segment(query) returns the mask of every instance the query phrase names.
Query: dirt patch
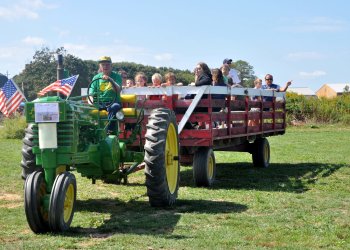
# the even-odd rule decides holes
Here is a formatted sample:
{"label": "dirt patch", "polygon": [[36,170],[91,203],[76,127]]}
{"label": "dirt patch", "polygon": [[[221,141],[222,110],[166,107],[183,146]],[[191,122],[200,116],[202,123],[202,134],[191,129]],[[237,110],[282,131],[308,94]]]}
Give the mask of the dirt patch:
{"label": "dirt patch", "polygon": [[4,194],[1,194],[0,196],[0,200],[2,201],[11,202],[9,203],[0,205],[0,208],[7,208],[11,209],[16,208],[23,206],[22,201],[22,197],[20,195],[16,194],[13,194],[8,193]]}
{"label": "dirt patch", "polygon": [[9,201],[21,201],[22,199],[20,195],[16,194],[4,193],[6,194],[1,194],[0,196],[0,200]]}

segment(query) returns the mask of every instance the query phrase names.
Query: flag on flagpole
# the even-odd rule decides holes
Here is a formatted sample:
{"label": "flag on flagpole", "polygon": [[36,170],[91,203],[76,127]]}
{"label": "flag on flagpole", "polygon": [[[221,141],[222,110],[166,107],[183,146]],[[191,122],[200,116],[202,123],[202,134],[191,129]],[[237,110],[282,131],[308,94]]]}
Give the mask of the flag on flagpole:
{"label": "flag on flagpole", "polygon": [[21,91],[20,91],[15,83],[12,79],[9,79],[0,90],[0,111],[7,117],[8,117],[17,110],[20,104],[25,98]]}
{"label": "flag on flagpole", "polygon": [[55,82],[46,87],[39,92],[38,95],[41,96],[45,95],[47,92],[52,91],[56,91],[65,95],[68,96],[73,88],[79,75],[76,75],[74,76],[60,80],[58,80]]}

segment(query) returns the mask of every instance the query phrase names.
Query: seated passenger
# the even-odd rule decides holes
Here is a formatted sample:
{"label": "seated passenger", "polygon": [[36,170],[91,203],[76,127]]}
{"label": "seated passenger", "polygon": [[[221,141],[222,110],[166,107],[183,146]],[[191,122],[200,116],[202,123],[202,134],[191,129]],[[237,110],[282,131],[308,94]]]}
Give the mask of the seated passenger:
{"label": "seated passenger", "polygon": [[137,72],[135,76],[135,86],[138,87],[146,87],[147,83],[147,75],[146,77],[145,73],[141,72]]}
{"label": "seated passenger", "polygon": [[[262,84],[262,80],[259,78],[258,78],[254,80],[254,85],[255,85],[254,89],[261,89]],[[260,120],[259,119],[255,119],[253,120],[249,120],[248,122],[248,126],[256,126],[260,124]],[[253,96],[251,99],[254,101],[260,101],[261,99],[261,97],[259,96]],[[260,108],[254,107],[250,109],[250,111],[259,112],[260,112]]]}
{"label": "seated passenger", "polygon": [[199,62],[201,63],[198,63],[195,69],[195,86],[212,85],[212,76],[209,68],[208,65],[203,62]]}
{"label": "seated passenger", "polygon": [[[270,74],[266,74],[265,79],[265,85],[261,85],[263,86],[260,88],[265,89],[276,90],[278,92],[285,92],[291,84],[292,82],[291,80],[287,82],[284,88],[283,88],[276,84],[273,84],[273,76]],[[272,101],[272,97],[264,97],[264,100],[267,101]]]}
{"label": "seated passenger", "polygon": [[[212,85],[212,75],[209,68],[207,64],[203,62],[199,62],[194,70],[195,77],[195,81],[193,85],[197,86],[198,87],[208,85]],[[205,128],[205,123],[203,122],[196,122],[192,124],[193,127],[198,128]],[[195,108],[194,112],[208,112],[208,108],[204,107],[197,107],[199,108]],[[188,95],[184,98],[186,99],[192,99],[196,96],[193,94],[192,95]],[[208,98],[206,94],[202,96],[203,99]]]}
{"label": "seated passenger", "polygon": [[[224,80],[223,75],[220,69],[214,68],[216,69],[212,69],[212,82],[213,86],[220,86],[227,87],[227,86]],[[225,94],[212,94],[212,99],[220,99],[225,100],[226,96]],[[212,108],[213,112],[218,112],[222,109],[218,107]]]}
{"label": "seated passenger", "polygon": [[152,76],[152,86],[155,87],[160,87],[162,83],[162,78],[161,74],[157,73],[154,73]]}
{"label": "seated passenger", "polygon": [[166,72],[164,79],[165,77],[165,83],[162,84],[163,87],[170,86],[174,86],[176,83],[176,77],[174,73],[172,72],[168,72],[167,74]]}
{"label": "seated passenger", "polygon": [[[258,78],[254,80],[254,89],[261,89],[262,85],[262,80],[259,78]],[[252,100],[258,101],[259,99],[260,101],[260,96],[255,96],[251,98],[253,99]]]}
{"label": "seated passenger", "polygon": [[[181,85],[177,84],[176,83],[176,77],[174,73],[173,72],[169,72],[165,74],[164,79],[165,77],[165,81],[166,82],[162,83],[162,87],[177,86],[182,86],[182,83]],[[173,98],[174,100],[181,99],[179,95],[177,94],[173,94]],[[167,96],[165,96],[164,95],[163,100],[167,100]]]}
{"label": "seated passenger", "polygon": [[122,69],[118,71],[119,74],[122,78],[122,86],[123,88],[126,87],[127,83],[126,85],[127,77],[127,72],[124,70]]}
{"label": "seated passenger", "polygon": [[[141,72],[137,72],[135,76],[135,87],[146,87],[147,83],[147,75],[146,77],[145,73]],[[138,101],[142,101],[146,99],[146,95],[137,95],[137,99]]]}
{"label": "seated passenger", "polygon": [[232,78],[229,74],[230,68],[227,64],[223,64],[220,69],[223,75],[223,77],[225,84],[230,85],[228,86],[232,86],[233,82]]}
{"label": "seated passenger", "polygon": [[[152,75],[152,87],[160,87],[162,84],[162,76],[158,73],[156,73]],[[151,100],[160,100],[162,99],[162,95],[150,95],[149,98]]]}
{"label": "seated passenger", "polygon": [[[208,66],[208,65],[203,62],[199,62],[194,70],[195,78],[195,82],[190,84],[191,85],[197,86],[212,85],[212,75]],[[186,95],[185,99],[192,99],[196,96],[193,94],[189,95]],[[203,95],[203,98],[207,98],[207,95]]]}
{"label": "seated passenger", "polygon": [[132,79],[127,79],[126,82],[126,87],[128,88],[129,87],[133,87],[134,85],[134,80]]}

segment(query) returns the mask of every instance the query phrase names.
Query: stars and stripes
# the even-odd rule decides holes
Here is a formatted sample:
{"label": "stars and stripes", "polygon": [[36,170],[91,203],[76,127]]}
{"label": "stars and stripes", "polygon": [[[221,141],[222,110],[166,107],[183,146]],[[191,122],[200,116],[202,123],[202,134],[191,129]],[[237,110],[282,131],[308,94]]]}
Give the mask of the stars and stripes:
{"label": "stars and stripes", "polygon": [[56,91],[65,95],[68,96],[73,88],[75,83],[76,83],[77,79],[79,76],[80,75],[76,75],[74,76],[60,80],[58,80],[55,82],[46,87],[39,92],[38,95],[41,96],[45,95],[47,92],[52,91]]}
{"label": "stars and stripes", "polygon": [[7,117],[8,117],[17,110],[20,104],[25,98],[21,91],[20,91],[15,83],[12,79],[9,79],[0,90],[0,111]]}

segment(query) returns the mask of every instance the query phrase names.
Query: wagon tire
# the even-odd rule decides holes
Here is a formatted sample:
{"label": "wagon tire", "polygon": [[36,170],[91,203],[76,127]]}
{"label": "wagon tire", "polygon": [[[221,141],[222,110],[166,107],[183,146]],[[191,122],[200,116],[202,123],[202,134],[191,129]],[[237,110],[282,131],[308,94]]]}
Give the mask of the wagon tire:
{"label": "wagon tire", "polygon": [[270,158],[270,148],[268,140],[265,138],[260,138],[256,140],[255,141],[252,145],[252,159],[254,167],[261,168],[266,168],[269,166]]}
{"label": "wagon tire", "polygon": [[178,193],[180,176],[179,153],[179,143],[177,129],[176,117],[173,111],[164,108],[153,109],[148,119],[147,130],[145,137],[145,154],[144,158],[147,193],[150,205],[156,207],[164,207],[173,205],[176,201]]}
{"label": "wagon tire", "polygon": [[198,187],[210,187],[214,183],[216,174],[216,164],[215,157],[214,153],[212,149],[207,147],[203,147],[205,148],[200,148],[195,152],[193,160],[193,174],[195,185]]}

